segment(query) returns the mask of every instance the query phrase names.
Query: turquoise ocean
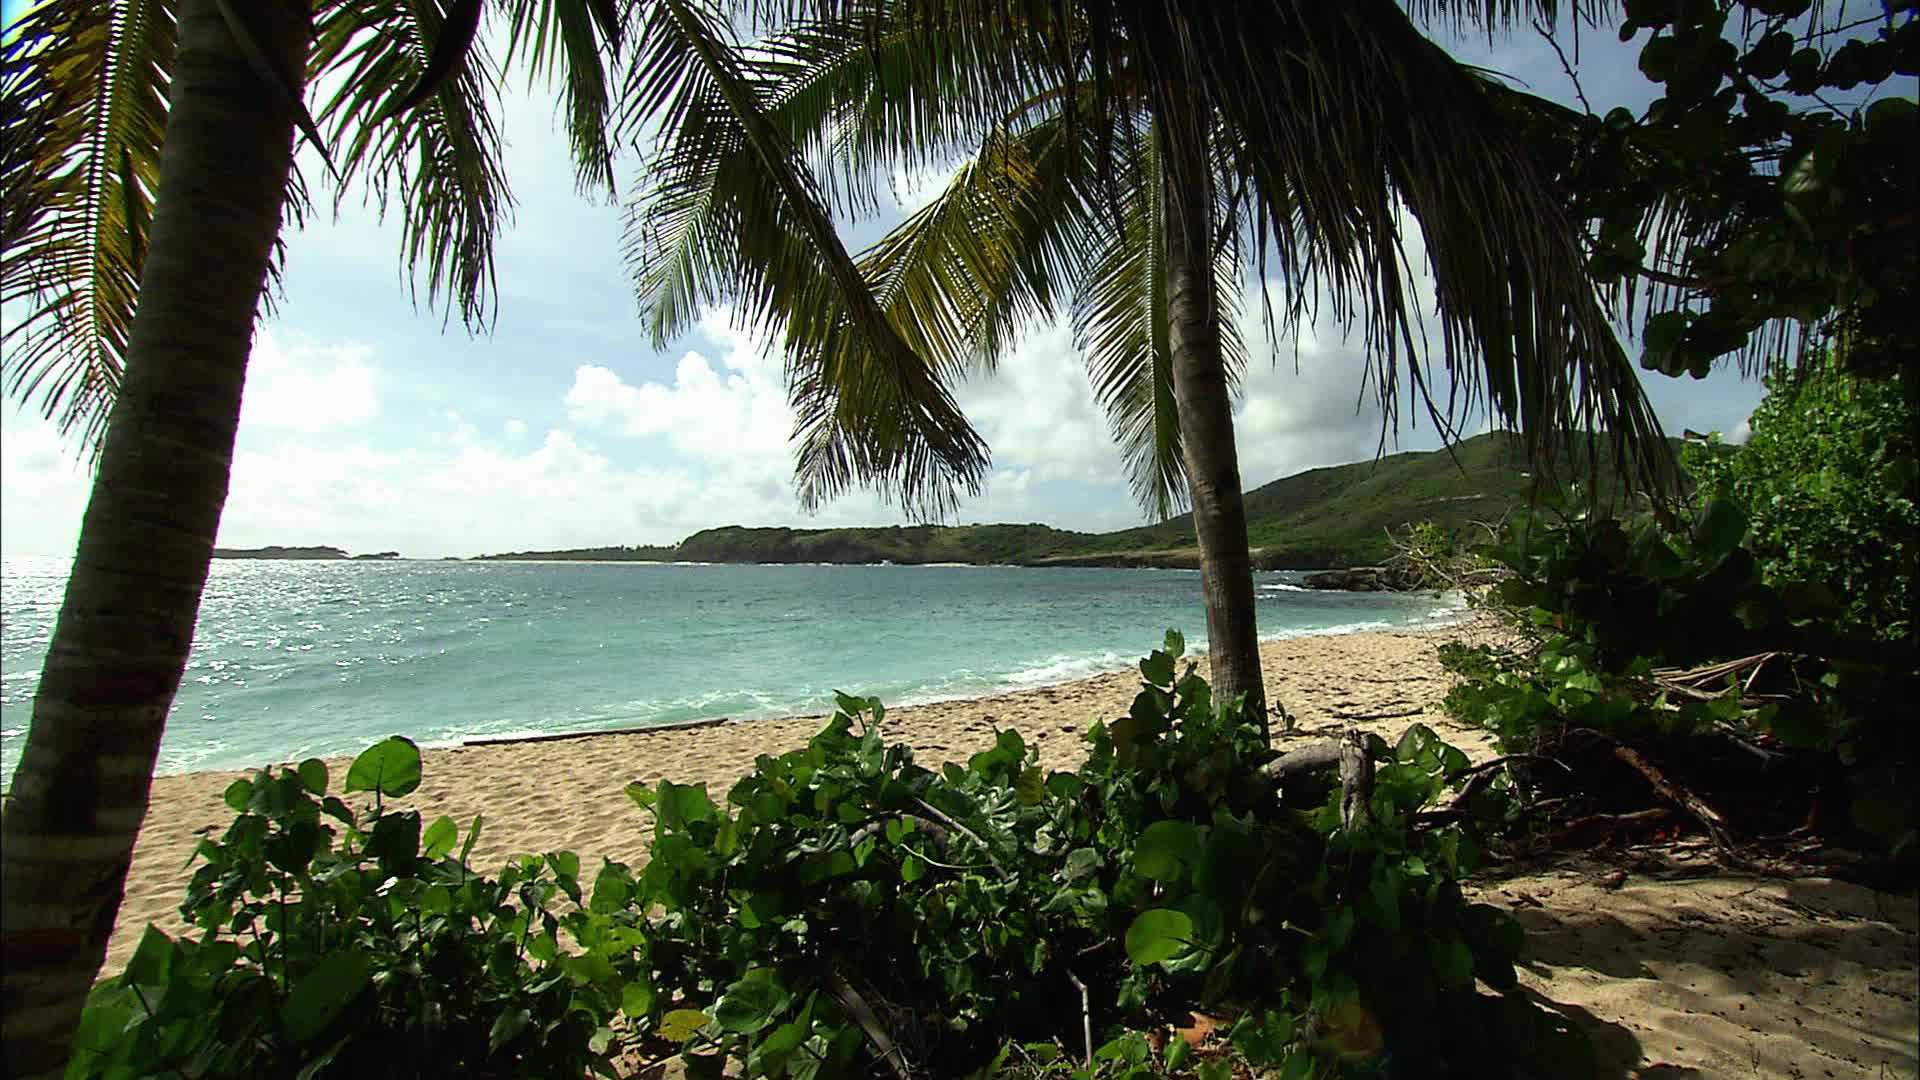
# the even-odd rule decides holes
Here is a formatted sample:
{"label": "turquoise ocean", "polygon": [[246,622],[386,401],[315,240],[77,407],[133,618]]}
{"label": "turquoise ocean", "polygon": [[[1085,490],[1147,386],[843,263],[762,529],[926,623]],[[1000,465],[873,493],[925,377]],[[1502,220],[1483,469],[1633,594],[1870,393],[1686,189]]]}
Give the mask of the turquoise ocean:
{"label": "turquoise ocean", "polygon": [[[349,754],[391,733],[438,745],[474,738],[661,725],[717,717],[744,719],[828,711],[836,688],[905,705],[1057,683],[1129,666],[1176,626],[1200,648],[1206,639],[1199,575],[1191,571],[935,566],[814,566],[548,563],[219,561],[213,568],[189,665],[166,730],[158,771],[240,768],[305,757]],[[66,559],[7,558],[0,567],[0,775],[10,779],[28,725],[35,688],[64,587]],[[1439,624],[1458,616],[1458,599],[1431,593],[1392,595],[1312,592],[1299,588],[1297,573],[1258,575],[1263,637]]]}

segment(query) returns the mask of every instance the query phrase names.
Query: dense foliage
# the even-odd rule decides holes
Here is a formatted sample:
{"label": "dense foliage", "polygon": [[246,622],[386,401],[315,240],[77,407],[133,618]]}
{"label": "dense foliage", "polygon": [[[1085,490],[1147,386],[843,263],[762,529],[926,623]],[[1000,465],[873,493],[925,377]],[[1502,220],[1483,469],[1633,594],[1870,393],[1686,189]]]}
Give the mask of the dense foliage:
{"label": "dense foliage", "polygon": [[1770,583],[1820,583],[1840,597],[1849,629],[1892,642],[1914,633],[1916,561],[1920,561],[1920,508],[1915,501],[1917,458],[1914,418],[1903,398],[1902,378],[1920,378],[1920,373],[1883,380],[1851,375],[1823,364],[1812,371],[1770,378],[1767,396],[1751,419],[1751,436],[1743,447],[1729,451],[1716,446],[1690,447],[1685,460],[1703,496],[1729,498],[1742,508],[1753,525],[1749,544]]}
{"label": "dense foliage", "polygon": [[1885,374],[1914,364],[1911,314],[1920,277],[1920,245],[1915,242],[1911,177],[1920,173],[1920,112],[1912,97],[1912,78],[1920,72],[1920,14],[1911,3],[1884,3],[1864,19],[1856,8],[1801,0],[1628,0],[1619,30],[1622,41],[1639,38],[1639,69],[1661,91],[1640,116],[1622,107],[1567,125],[1556,115],[1543,124],[1542,152],[1564,181],[1574,212],[1593,223],[1591,268],[1597,278],[1645,299],[1643,366],[1671,374],[1705,375],[1716,358],[1729,353],[1777,360],[1789,356],[1790,326],[1897,346],[1853,354],[1857,369]]}
{"label": "dense foliage", "polygon": [[[1417,725],[1395,747],[1369,736],[1370,783],[1346,788],[1323,775],[1269,771],[1275,756],[1233,704],[1215,701],[1174,636],[1140,665],[1144,684],[1128,716],[1091,727],[1085,768],[1047,774],[1016,731],[962,765],[918,766],[909,748],[885,743],[879,702],[842,696],[835,717],[803,750],[766,756],[718,802],[702,786],[632,784],[627,792],[656,822],[644,869],[608,862],[585,890],[577,858],[564,852],[518,858],[492,879],[471,871],[454,823],[377,803],[364,818],[331,794],[320,762],[236,782],[227,798],[240,814],[223,839],[207,841],[183,911],[201,931],[198,941],[149,932],[128,970],[96,991],[73,1075],[400,1075],[582,1075],[630,1044],[683,1054],[696,1075],[712,1075],[729,1056],[750,1076],[828,1077],[923,1065],[951,1075],[1013,1069],[1224,1076],[1231,1059],[1291,1076],[1479,1075],[1503,1061],[1523,1075],[1562,1076],[1590,1067],[1582,1038],[1514,989],[1522,932],[1504,911],[1464,901],[1457,879],[1478,860],[1471,816],[1499,798],[1477,783],[1471,805],[1455,805],[1473,773],[1462,754]],[[345,787],[391,798],[418,785],[419,756],[405,740],[388,740],[356,760]],[[1230,1019],[1226,1044],[1150,1059],[1142,1029],[1197,1007]]]}
{"label": "dense foliage", "polygon": [[1748,520],[1735,502],[1711,498],[1684,527],[1669,530],[1647,516],[1630,519],[1546,512],[1518,523],[1487,553],[1513,573],[1497,590],[1495,602],[1517,617],[1523,632],[1511,646],[1443,646],[1442,661],[1462,679],[1445,702],[1454,716],[1490,728],[1509,752],[1566,749],[1581,744],[1643,748],[1710,798],[1684,808],[1724,842],[1736,824],[1750,834],[1779,833],[1820,820],[1826,804],[1838,804],[1821,832],[1843,842],[1864,833],[1899,856],[1915,853],[1914,801],[1905,772],[1920,758],[1920,740],[1896,703],[1912,700],[1920,685],[1910,647],[1854,636],[1832,589],[1817,583],[1769,583],[1748,545]]}
{"label": "dense foliage", "polygon": [[577,857],[565,852],[517,858],[493,878],[473,873],[466,860],[483,822],[476,817],[461,843],[457,824],[445,816],[424,826],[419,812],[388,807],[384,800],[409,794],[421,781],[420,754],[410,741],[394,737],[359,755],[345,778],[345,793],[371,792],[377,801],[365,817],[329,791],[328,769],[318,759],[232,783],[224,798],[239,814],[221,839],[203,839],[182,914],[202,935],[176,940],[150,927],[124,973],[99,985],[87,1007],[68,1073],[70,1077],[199,1076],[375,1077],[576,1076],[607,1068],[612,1022],[642,975],[640,917],[605,898],[618,895],[619,866],[601,871],[592,905],[555,913],[553,900],[583,901]]}

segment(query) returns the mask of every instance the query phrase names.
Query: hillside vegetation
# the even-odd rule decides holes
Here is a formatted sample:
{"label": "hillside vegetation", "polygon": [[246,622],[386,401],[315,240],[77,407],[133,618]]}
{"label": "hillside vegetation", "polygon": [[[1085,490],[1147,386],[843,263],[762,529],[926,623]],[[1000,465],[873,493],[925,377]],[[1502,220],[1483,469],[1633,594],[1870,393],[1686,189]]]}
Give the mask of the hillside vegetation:
{"label": "hillside vegetation", "polygon": [[[1533,483],[1518,445],[1505,433],[1490,433],[1464,441],[1450,451],[1406,452],[1367,461],[1304,471],[1246,493],[1250,537],[1258,565],[1267,569],[1346,566],[1378,562],[1388,555],[1387,532],[1428,520],[1453,533],[1476,521],[1495,522],[1526,500]],[[1158,524],[1102,534],[1068,531],[1040,524],[1012,524],[819,529],[723,527],[696,532],[674,547],[620,547],[484,556],[488,559],[561,559],[738,563],[933,563],[1198,567],[1190,514]],[[1568,468],[1566,476],[1584,475],[1584,468]]]}

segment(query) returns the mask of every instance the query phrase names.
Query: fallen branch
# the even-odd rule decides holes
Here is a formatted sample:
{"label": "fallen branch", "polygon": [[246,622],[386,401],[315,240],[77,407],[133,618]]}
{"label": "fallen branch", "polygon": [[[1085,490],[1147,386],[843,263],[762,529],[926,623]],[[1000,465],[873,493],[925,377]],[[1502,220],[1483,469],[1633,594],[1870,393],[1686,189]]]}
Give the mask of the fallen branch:
{"label": "fallen branch", "polygon": [[1596,814],[1578,818],[1564,826],[1553,835],[1551,842],[1554,847],[1576,846],[1586,847],[1611,839],[1620,832],[1647,828],[1662,824],[1672,819],[1673,811],[1665,806],[1618,814]]}
{"label": "fallen branch", "polygon": [[1724,851],[1731,852],[1733,829],[1725,817],[1714,807],[1696,794],[1673,781],[1634,749],[1623,744],[1614,743],[1613,756],[1639,772],[1661,797],[1692,816],[1705,827],[1716,845]]}
{"label": "fallen branch", "polygon": [[825,979],[827,987],[846,1013],[863,1031],[882,1061],[889,1065],[899,1080],[913,1080],[913,1072],[903,1053],[888,1034],[871,1008],[852,986],[836,972],[829,971]]}
{"label": "fallen branch", "polygon": [[1371,820],[1370,804],[1373,782],[1373,760],[1365,734],[1350,728],[1338,740],[1330,740],[1291,751],[1263,767],[1262,772],[1270,781],[1281,782],[1300,773],[1338,765],[1340,772],[1342,791],[1342,819],[1346,827],[1351,828],[1355,819],[1363,813]]}
{"label": "fallen branch", "polygon": [[1371,802],[1374,780],[1374,767],[1365,737],[1357,731],[1347,731],[1341,741],[1340,771],[1342,790],[1341,806],[1343,827],[1352,830],[1357,819],[1363,816],[1369,821],[1373,820]]}
{"label": "fallen branch", "polygon": [[1291,751],[1263,767],[1262,771],[1270,780],[1279,781],[1298,773],[1336,765],[1340,762],[1343,743],[1337,740],[1330,740]]}
{"label": "fallen branch", "polygon": [[1417,706],[1409,708],[1370,713],[1333,713],[1334,718],[1346,721],[1357,721],[1387,719],[1418,715],[1426,711],[1426,706]]}

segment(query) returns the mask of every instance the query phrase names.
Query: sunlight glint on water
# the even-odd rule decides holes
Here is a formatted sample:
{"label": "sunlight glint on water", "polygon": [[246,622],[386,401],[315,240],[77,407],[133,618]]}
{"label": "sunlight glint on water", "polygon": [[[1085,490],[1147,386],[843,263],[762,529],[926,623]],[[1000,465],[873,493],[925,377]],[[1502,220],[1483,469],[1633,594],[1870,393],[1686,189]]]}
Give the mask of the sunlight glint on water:
{"label": "sunlight glint on water", "polygon": [[[215,563],[193,652],[162,746],[160,772],[246,767],[270,761],[350,753],[387,734],[404,733],[429,744],[483,736],[655,725],[712,717],[749,718],[825,711],[836,688],[904,704],[1056,683],[1130,665],[1174,625],[1204,645],[1199,575],[1181,571],[951,567],[222,561]],[[0,570],[0,775],[11,778],[64,584],[65,560],[9,557]],[[1431,593],[1396,596],[1315,593],[1294,588],[1295,574],[1261,574],[1260,617],[1263,636],[1423,624],[1448,618],[1458,606]]]}

